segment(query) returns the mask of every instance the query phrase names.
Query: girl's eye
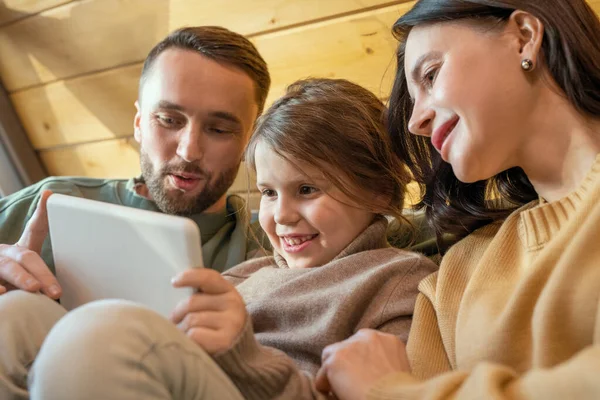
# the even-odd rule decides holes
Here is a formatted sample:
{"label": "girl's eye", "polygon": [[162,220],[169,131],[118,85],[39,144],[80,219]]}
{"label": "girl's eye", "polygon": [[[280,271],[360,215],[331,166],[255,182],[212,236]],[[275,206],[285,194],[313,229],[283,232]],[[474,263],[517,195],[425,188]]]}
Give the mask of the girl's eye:
{"label": "girl's eye", "polygon": [[304,195],[309,195],[315,193],[319,191],[319,189],[311,186],[308,186],[304,185],[306,186],[301,186],[299,190],[299,194]]}
{"label": "girl's eye", "polygon": [[272,197],[276,196],[276,192],[273,190],[269,189],[265,189],[261,191],[262,196],[265,197]]}

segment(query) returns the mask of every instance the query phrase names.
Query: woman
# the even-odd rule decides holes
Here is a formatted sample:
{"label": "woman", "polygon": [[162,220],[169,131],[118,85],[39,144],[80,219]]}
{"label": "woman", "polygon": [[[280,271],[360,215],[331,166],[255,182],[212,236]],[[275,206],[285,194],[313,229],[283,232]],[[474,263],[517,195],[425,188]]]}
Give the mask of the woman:
{"label": "woman", "polygon": [[400,156],[408,158],[413,175],[423,186],[423,206],[436,230],[463,239],[446,253],[439,271],[422,282],[407,347],[391,336],[365,331],[324,351],[318,386],[323,390],[332,389],[340,399],[487,398],[563,399],[568,398],[600,398],[600,345],[600,320],[597,315],[600,290],[600,204],[600,21],[584,0],[420,0],[409,13],[398,20],[393,29],[399,39],[398,72],[390,104],[390,125]]}

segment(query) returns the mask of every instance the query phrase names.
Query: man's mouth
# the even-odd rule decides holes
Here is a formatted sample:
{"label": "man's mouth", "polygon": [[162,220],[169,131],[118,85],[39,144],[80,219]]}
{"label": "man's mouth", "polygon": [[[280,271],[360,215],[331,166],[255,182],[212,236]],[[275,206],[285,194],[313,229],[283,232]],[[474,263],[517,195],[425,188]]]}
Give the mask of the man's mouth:
{"label": "man's mouth", "polygon": [[169,180],[174,187],[182,191],[187,192],[196,189],[202,180],[203,179],[200,175],[184,173],[169,173],[168,176]]}

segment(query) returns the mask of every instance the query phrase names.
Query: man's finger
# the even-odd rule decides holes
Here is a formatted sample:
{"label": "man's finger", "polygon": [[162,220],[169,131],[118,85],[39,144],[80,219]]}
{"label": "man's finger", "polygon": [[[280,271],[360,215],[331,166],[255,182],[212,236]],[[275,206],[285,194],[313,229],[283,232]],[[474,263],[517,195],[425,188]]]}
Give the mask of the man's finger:
{"label": "man's finger", "polygon": [[206,268],[192,268],[181,273],[174,278],[172,282],[174,287],[192,287],[198,289],[202,292],[208,294],[222,294],[230,291],[234,289],[233,285],[229,282],[217,271]]}
{"label": "man's finger", "polygon": [[[38,281],[41,283],[41,290],[48,296],[54,299],[58,299],[61,294],[61,289],[55,277],[40,256],[36,252],[15,246],[7,246],[3,252],[4,256],[9,258],[13,261],[20,265],[20,267],[30,274]],[[4,279],[14,284],[15,277],[11,279],[9,276],[3,276]]]}
{"label": "man's finger", "polygon": [[41,196],[36,209],[26,226],[22,235],[17,243],[18,246],[23,247],[41,254],[42,247],[45,240],[48,235],[49,229],[47,210],[47,200],[52,194],[52,192],[46,189],[41,195]]}
{"label": "man's finger", "polygon": [[[0,279],[3,284],[9,284],[17,288],[31,292],[35,292],[41,289],[42,284],[30,274],[19,264],[12,259],[7,257],[0,257]],[[8,286],[4,288],[8,291]]]}

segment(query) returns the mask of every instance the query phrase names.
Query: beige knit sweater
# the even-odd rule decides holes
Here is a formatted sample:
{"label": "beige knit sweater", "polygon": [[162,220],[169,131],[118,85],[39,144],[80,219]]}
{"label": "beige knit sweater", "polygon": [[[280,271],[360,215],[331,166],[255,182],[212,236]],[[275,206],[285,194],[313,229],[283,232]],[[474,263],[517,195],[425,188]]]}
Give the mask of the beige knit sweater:
{"label": "beige knit sweater", "polygon": [[503,224],[495,224],[482,228],[454,246],[443,259],[439,272],[421,282],[408,348],[413,374],[400,373],[387,376],[371,390],[369,399],[600,399],[600,155],[579,189],[560,201],[549,203],[534,202],[515,212]]}
{"label": "beige knit sweater", "polygon": [[289,269],[283,258],[277,255],[248,261],[225,272],[224,276],[234,283],[246,302],[251,321],[233,349],[215,357],[216,361],[235,383],[247,399],[309,399],[326,398],[314,389],[312,378],[320,366],[321,354],[325,346],[345,339],[363,328],[377,329],[398,335],[403,341],[407,339],[419,281],[436,270],[437,266],[424,256],[390,247],[386,240],[387,221],[379,217],[344,250],[333,260],[324,266],[308,269]]}

